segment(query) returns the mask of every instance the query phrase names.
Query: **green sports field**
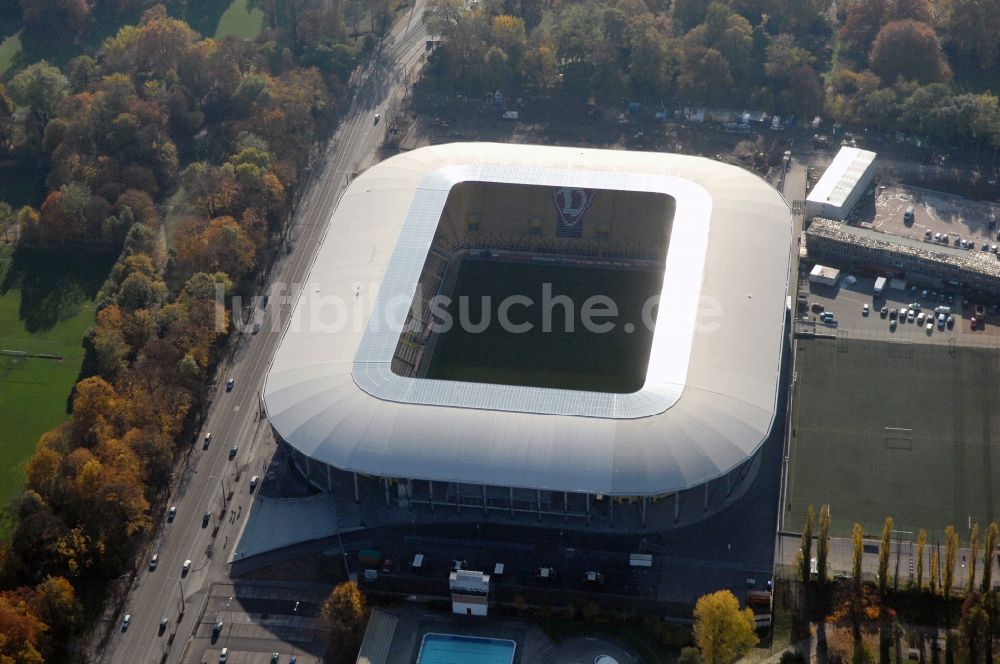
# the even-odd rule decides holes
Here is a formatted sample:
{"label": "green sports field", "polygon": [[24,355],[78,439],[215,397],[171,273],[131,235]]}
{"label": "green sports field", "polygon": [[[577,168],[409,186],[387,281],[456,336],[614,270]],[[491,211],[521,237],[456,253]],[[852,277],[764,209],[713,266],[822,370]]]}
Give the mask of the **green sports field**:
{"label": "green sports field", "polygon": [[[448,311],[456,323],[450,331],[438,335],[427,377],[450,380],[621,393],[630,393],[641,389],[644,382],[653,332],[641,323],[643,306],[648,298],[659,293],[662,283],[662,271],[621,270],[479,261],[463,261],[460,266]],[[593,321],[614,323],[614,330],[604,333],[587,331],[581,323],[581,312],[585,301],[592,295],[606,295],[617,304],[619,316]],[[525,295],[535,303],[530,306],[513,306],[508,316],[513,323],[529,322],[533,329],[526,333],[509,332],[496,323],[498,309],[502,300],[512,295]],[[572,328],[566,328],[562,306],[550,307],[551,332],[544,332],[543,286],[550,282],[552,298],[566,294],[574,304],[575,314]],[[484,296],[488,296],[492,323],[482,332],[471,332],[459,325],[462,297],[469,303],[467,319],[475,324],[483,319]],[[627,322],[636,326],[631,333],[626,332]]]}
{"label": "green sports field", "polygon": [[798,342],[789,470],[784,518],[785,530],[800,530],[807,504],[830,503],[835,535],[848,535],[854,520],[863,524],[866,534],[880,533],[885,516],[893,516],[896,530],[915,532],[922,527],[937,539],[951,523],[963,533],[971,522],[986,524],[1000,516],[1000,349],[951,347],[944,345],[890,343],[885,341],[815,339]]}
{"label": "green sports field", "polygon": [[[81,342],[94,317],[93,300],[114,259],[107,257],[94,258],[80,252],[19,252],[14,255],[8,247],[0,249],[0,433],[0,504],[4,505],[23,485],[23,461],[34,452],[39,435],[67,418],[68,397],[80,371],[84,351]],[[63,359],[28,358],[21,353],[59,356]]]}

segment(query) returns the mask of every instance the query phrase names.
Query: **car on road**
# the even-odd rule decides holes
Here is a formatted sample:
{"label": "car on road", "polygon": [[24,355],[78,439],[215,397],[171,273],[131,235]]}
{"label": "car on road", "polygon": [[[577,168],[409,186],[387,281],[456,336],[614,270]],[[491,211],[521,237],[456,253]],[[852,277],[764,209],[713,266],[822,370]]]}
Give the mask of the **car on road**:
{"label": "car on road", "polygon": [[278,652],[272,652],[272,654],[270,660],[270,664],[277,664],[280,656]]}
{"label": "car on road", "polygon": [[159,624],[159,634],[162,635],[166,630],[169,622],[167,618],[163,617]]}
{"label": "car on road", "polygon": [[234,386],[234,378],[230,377],[227,381],[226,386],[226,390],[227,392],[231,392],[233,390]]}
{"label": "car on road", "polygon": [[149,561],[149,570],[151,571],[155,570],[158,564],[158,554],[153,554]]}
{"label": "car on road", "polygon": [[213,636],[218,636],[221,632],[223,628],[224,624],[222,621],[217,621],[213,626],[212,630]]}
{"label": "car on road", "polygon": [[192,562],[190,559],[186,559],[188,560],[185,560],[182,566],[182,576],[187,574],[191,568]]}
{"label": "car on road", "polygon": [[123,619],[122,624],[121,631],[124,632],[129,628],[132,618],[131,614],[126,614]]}
{"label": "car on road", "polygon": [[238,452],[238,445],[233,445],[230,450],[229,453],[229,459],[231,460],[235,458]]}
{"label": "car on road", "polygon": [[209,433],[206,433],[204,438],[203,449],[208,449],[210,445],[212,437],[212,435],[209,431]]}
{"label": "car on road", "polygon": [[219,656],[219,660],[218,660],[220,664],[225,664],[228,660],[228,648],[224,647],[220,652]]}
{"label": "car on road", "polygon": [[249,492],[253,493],[259,481],[259,475],[255,475],[251,477],[249,487]]}
{"label": "car on road", "polygon": [[373,126],[378,124],[380,120],[381,116],[380,113],[375,113],[374,116],[373,122]]}
{"label": "car on road", "polygon": [[203,516],[202,527],[204,528],[208,526],[211,517],[211,513],[207,511],[206,511]]}
{"label": "car on road", "polygon": [[176,512],[177,510],[176,506],[171,506],[168,512],[167,518],[168,522],[173,522],[176,516]]}

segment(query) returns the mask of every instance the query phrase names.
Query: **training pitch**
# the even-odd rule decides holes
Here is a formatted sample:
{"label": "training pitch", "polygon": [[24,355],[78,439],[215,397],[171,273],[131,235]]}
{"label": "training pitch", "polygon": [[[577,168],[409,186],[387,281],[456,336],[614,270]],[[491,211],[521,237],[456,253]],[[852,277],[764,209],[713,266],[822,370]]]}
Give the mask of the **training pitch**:
{"label": "training pitch", "polygon": [[[628,394],[643,388],[652,340],[652,330],[642,323],[643,306],[649,298],[657,296],[662,288],[663,270],[616,269],[520,264],[475,260],[461,262],[448,312],[456,323],[449,332],[438,334],[427,378]],[[588,298],[597,295],[606,296],[617,305],[617,317],[592,317],[595,324],[613,323],[611,332],[586,331],[580,315]],[[505,298],[516,295],[528,296],[534,304],[511,306],[508,317],[514,323],[531,323],[532,329],[526,333],[507,332],[497,322],[498,307]],[[543,284],[550,284],[552,299],[567,295],[574,308],[572,328],[565,325],[565,308],[558,303],[551,307],[551,333],[544,330]],[[482,332],[469,331],[459,324],[462,298],[469,302],[467,320],[476,323],[484,319],[484,297],[488,297],[491,324]]]}
{"label": "training pitch", "polygon": [[35,450],[39,436],[68,417],[67,409],[68,397],[79,375],[84,356],[83,337],[95,319],[93,299],[110,267],[114,257],[88,255],[84,252],[12,251],[9,246],[0,249],[0,433],[0,506],[4,506],[23,486],[23,463]]}
{"label": "training pitch", "polygon": [[809,339],[797,343],[789,464],[783,529],[797,532],[803,526],[807,504],[830,504],[834,536],[848,536],[855,520],[863,525],[866,535],[879,535],[886,515],[894,517],[894,527],[904,539],[915,539],[918,529],[926,529],[931,537],[939,539],[947,525],[954,525],[959,532],[967,532],[970,523],[986,524],[1000,517],[1000,360],[1000,349],[969,348],[881,341]]}

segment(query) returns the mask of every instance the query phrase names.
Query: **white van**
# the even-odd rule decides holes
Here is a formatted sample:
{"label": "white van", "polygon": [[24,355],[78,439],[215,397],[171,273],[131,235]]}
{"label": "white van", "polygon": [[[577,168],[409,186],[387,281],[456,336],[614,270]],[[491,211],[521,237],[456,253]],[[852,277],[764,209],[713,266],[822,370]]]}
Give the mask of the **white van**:
{"label": "white van", "polygon": [[220,664],[224,664],[227,662],[228,654],[228,647],[223,647],[219,655],[219,660],[218,660]]}

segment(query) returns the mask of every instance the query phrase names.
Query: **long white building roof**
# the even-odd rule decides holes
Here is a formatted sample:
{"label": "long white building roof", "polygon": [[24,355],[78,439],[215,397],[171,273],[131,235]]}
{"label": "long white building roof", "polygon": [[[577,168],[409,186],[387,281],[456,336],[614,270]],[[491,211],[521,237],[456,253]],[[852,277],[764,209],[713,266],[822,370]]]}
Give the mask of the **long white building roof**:
{"label": "long white building roof", "polygon": [[[341,198],[274,358],[262,394],[270,424],[283,439],[309,457],[341,469],[374,475],[615,495],[654,495],[690,488],[720,476],[751,458],[771,431],[777,405],[792,227],[790,212],[782,197],[763,181],[744,170],[702,158],[667,154],[499,144],[467,143],[426,147],[388,159],[357,177]],[[406,378],[394,374],[389,367],[406,308],[450,188],[463,180],[664,192],[677,200],[667,254],[663,290],[644,388],[631,395]]]}
{"label": "long white building roof", "polygon": [[806,200],[812,202],[842,207],[849,196],[877,156],[875,152],[845,146],[841,148],[822,176],[809,193]]}

